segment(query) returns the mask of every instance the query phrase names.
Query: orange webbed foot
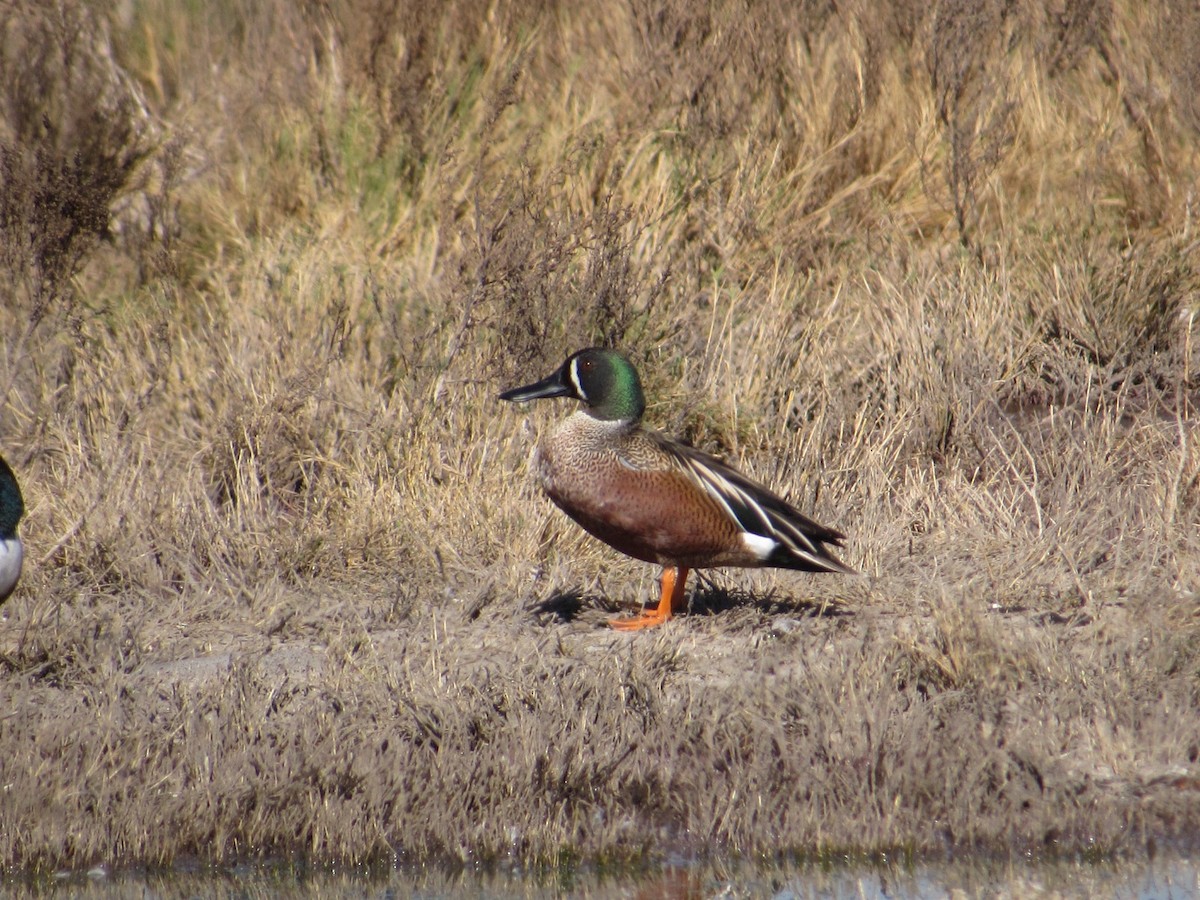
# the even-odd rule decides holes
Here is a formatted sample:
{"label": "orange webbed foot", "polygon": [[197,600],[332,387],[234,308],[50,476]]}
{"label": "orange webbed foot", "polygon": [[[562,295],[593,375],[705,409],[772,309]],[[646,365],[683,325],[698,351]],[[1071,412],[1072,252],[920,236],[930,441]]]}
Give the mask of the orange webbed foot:
{"label": "orange webbed foot", "polygon": [[637,616],[610,620],[609,625],[616,630],[631,631],[657,626],[671,619],[675,612],[681,612],[683,608],[684,587],[689,569],[685,567],[664,567],[661,578],[661,596],[658,606]]}
{"label": "orange webbed foot", "polygon": [[671,614],[661,615],[656,609],[634,617],[620,618],[613,619],[608,622],[609,626],[619,631],[632,631],[656,626],[671,619]]}

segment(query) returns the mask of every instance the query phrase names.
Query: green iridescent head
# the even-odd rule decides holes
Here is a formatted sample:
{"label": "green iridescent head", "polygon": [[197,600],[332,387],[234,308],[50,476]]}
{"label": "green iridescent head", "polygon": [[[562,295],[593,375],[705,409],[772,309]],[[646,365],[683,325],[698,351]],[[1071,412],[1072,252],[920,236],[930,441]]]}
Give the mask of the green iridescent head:
{"label": "green iridescent head", "polygon": [[499,398],[516,402],[551,397],[568,396],[581,401],[589,413],[599,419],[613,421],[638,421],[645,410],[644,394],[637,371],[625,357],[615,351],[601,348],[588,348],[571,355],[557,371],[538,382],[502,393]]}

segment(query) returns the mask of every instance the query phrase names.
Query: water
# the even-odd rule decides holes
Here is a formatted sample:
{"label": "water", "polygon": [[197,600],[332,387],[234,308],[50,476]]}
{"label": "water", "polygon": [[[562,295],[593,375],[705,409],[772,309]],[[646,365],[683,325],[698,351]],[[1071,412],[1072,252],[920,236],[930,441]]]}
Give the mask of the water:
{"label": "water", "polygon": [[1124,898],[1142,900],[1200,898],[1200,856],[1160,854],[1156,859],[1056,862],[965,860],[939,864],[904,865],[891,863],[751,866],[744,863],[725,865],[709,862],[636,871],[563,870],[535,875],[512,869],[486,872],[435,868],[308,868],[286,865],[270,865],[161,871],[71,871],[33,880],[0,880],[0,893],[7,897],[56,896],[90,898],[308,898],[422,898],[428,900],[471,898],[638,898],[642,900],[685,900],[751,898],[782,900],[881,898]]}

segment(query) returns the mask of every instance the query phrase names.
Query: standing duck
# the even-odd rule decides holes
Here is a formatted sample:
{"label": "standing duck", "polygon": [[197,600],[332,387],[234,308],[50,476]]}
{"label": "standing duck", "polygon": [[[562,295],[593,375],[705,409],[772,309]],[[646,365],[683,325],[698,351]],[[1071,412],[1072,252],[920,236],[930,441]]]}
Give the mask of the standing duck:
{"label": "standing duck", "polygon": [[658,625],[684,609],[684,587],[689,569],[727,566],[784,568],[804,571],[858,574],[835,556],[829,547],[841,547],[845,536],[808,518],[775,493],[713,457],[642,427],[645,399],[637,371],[625,357],[610,349],[588,348],[571,355],[558,370],[540,381],[499,394],[501,399],[516,402],[555,397],[572,397],[584,405],[540,441],[530,460],[534,476],[551,500],[588,532],[626,555],[662,566],[661,595],[658,606],[634,617],[610,620],[611,627],[632,630]]}

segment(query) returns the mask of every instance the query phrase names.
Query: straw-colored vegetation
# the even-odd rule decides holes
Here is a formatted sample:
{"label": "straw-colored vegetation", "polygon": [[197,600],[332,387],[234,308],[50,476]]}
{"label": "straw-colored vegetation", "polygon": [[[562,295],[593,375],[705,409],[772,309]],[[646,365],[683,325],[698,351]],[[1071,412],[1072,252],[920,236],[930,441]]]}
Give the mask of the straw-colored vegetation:
{"label": "straw-colored vegetation", "polygon": [[[1200,139],[1200,10],[1186,2],[934,3],[628,2],[135,2],[4,0],[0,48],[0,449],[20,476],[27,504],[25,578],[0,612],[0,869],[299,854],[310,858],[599,859],[668,853],[1136,849],[1146,840],[1195,840],[1200,822],[1200,260],[1196,218]],[[655,426],[726,457],[850,536],[844,557],[870,578],[714,571],[696,593],[692,615],[631,638],[602,627],[609,614],[652,596],[654,572],[591,541],[534,491],[524,471],[531,436],[569,411],[561,401],[522,411],[496,401],[498,390],[538,378],[585,344],[619,345],[641,366]]]}

